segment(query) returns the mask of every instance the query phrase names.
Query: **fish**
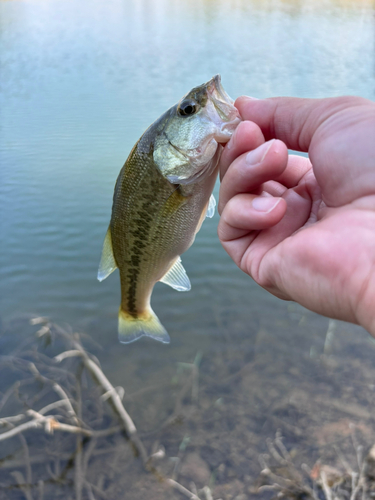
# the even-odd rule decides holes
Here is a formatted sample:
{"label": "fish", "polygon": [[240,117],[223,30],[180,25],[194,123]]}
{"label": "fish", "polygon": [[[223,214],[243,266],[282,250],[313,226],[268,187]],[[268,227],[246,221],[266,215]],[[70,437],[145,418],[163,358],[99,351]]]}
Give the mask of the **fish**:
{"label": "fish", "polygon": [[228,142],[240,120],[239,112],[234,106],[234,102],[223,89],[220,74],[205,83],[194,88],[156,120],[144,133],[132,149],[116,181],[114,192],[111,218],[105,238],[97,277],[99,281],[106,279],[115,269],[119,269],[121,288],[121,302],[118,318],[118,330],[119,342],[132,343],[144,335],[165,343],[170,343],[169,335],[152,309],[150,302],[154,286],[159,281],[179,291],[188,291],[192,287],[180,257],[192,244],[206,216],[214,216],[215,202],[212,193],[217,176],[219,161],[224,144]]}

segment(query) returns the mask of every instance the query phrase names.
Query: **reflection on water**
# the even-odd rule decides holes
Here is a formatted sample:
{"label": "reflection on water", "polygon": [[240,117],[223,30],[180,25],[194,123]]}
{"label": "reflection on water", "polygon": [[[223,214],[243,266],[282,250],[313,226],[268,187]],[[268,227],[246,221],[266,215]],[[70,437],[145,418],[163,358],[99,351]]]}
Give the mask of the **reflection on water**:
{"label": "reflection on water", "polygon": [[[371,1],[182,1],[73,1],[0,1],[0,107],[0,212],[1,250],[0,311],[2,322],[1,352],[8,352],[30,331],[20,316],[36,312],[88,333],[105,348],[97,355],[113,384],[126,387],[125,403],[145,438],[149,453],[156,441],[165,447],[168,457],[199,455],[213,479],[215,498],[234,498],[241,494],[251,496],[249,488],[260,469],[256,457],[265,450],[265,438],[274,436],[278,426],[299,460],[312,464],[324,448],[327,461],[334,460],[329,444],[337,440],[337,431],[352,421],[360,427],[365,444],[369,444],[374,379],[371,364],[373,344],[363,330],[337,322],[335,332],[327,336],[328,320],[271,297],[236,269],[216,240],[217,216],[205,222],[194,246],[182,258],[192,283],[192,291],[182,295],[161,284],[154,289],[153,306],[171,336],[172,344],[164,347],[145,338],[130,347],[117,344],[118,277],[112,276],[102,283],[96,282],[96,272],[110,212],[114,182],[126,156],[145,128],[189,89],[221,72],[224,86],[232,98],[244,93],[255,96],[286,95],[318,97],[353,93],[375,99],[373,5]],[[183,378],[176,363],[191,363],[199,352],[203,356],[199,369],[199,399],[193,402],[188,396],[181,401],[183,418],[180,424],[163,427],[163,423],[173,414]],[[144,474],[124,475],[132,493],[126,498],[137,498],[143,487],[154,488]],[[179,478],[188,487],[191,477],[183,472]]]}

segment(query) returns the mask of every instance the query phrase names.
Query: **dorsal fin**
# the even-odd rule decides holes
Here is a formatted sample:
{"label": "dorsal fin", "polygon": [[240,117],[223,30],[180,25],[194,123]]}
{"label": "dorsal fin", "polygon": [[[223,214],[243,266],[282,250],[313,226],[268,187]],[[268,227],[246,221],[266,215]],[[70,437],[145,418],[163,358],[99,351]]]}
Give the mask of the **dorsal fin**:
{"label": "dorsal fin", "polygon": [[159,281],[164,283],[179,291],[190,291],[191,287],[190,281],[184,268],[182,265],[180,257],[178,257],[176,261],[165,275]]}
{"label": "dorsal fin", "polygon": [[104,241],[102,253],[98,271],[97,278],[100,281],[102,281],[108,277],[117,267],[113,254],[111,233],[110,228],[108,228]]}

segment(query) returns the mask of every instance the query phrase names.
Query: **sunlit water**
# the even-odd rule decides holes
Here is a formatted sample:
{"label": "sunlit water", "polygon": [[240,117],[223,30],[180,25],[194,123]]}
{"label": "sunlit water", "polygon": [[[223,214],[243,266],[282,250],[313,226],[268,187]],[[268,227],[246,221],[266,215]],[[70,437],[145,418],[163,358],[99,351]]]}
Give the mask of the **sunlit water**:
{"label": "sunlit water", "polygon": [[[115,179],[130,150],[145,128],[190,89],[220,72],[225,89],[233,97],[244,94],[260,97],[279,95],[318,97],[352,94],[375,100],[374,8],[371,1],[201,1],[145,0],[73,1],[0,1],[0,114],[0,214],[1,246],[0,313],[5,335],[11,335],[13,319],[35,312],[89,333],[106,348],[100,357],[109,377],[132,393],[157,379],[164,398],[177,361],[191,361],[199,350],[209,367],[209,359],[222,356],[229,374],[241,369],[243,364],[269,352],[268,364],[275,358],[289,363],[306,357],[316,361],[318,373],[329,320],[273,298],[238,270],[220,246],[216,234],[218,215],[205,222],[193,246],[182,258],[192,284],[192,291],[183,295],[161,284],[155,287],[152,305],[171,336],[171,346],[162,346],[148,339],[126,346],[118,344],[116,326],[119,301],[119,280],[116,272],[101,284],[95,279],[102,245],[110,214]],[[340,350],[340,359],[361,358],[372,344],[365,331],[349,325],[336,324],[336,338],[341,329],[349,347],[354,341],[357,349]],[[282,376],[283,362],[271,376],[264,367],[264,379]],[[274,398],[287,398],[287,388],[279,387]],[[153,422],[142,416],[140,425],[150,430]],[[213,387],[211,396],[215,401],[222,395]],[[263,380],[261,368],[257,384]],[[266,431],[273,433],[278,423]]]}

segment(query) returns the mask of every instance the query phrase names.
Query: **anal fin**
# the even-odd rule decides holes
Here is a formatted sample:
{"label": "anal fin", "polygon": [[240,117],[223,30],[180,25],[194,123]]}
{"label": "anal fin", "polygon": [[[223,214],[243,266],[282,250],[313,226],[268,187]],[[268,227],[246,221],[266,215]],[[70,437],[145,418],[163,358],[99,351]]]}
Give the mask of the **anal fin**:
{"label": "anal fin", "polygon": [[190,291],[191,287],[190,281],[184,268],[182,265],[180,257],[178,257],[174,264],[164,276],[159,281],[163,282],[178,291]]}

